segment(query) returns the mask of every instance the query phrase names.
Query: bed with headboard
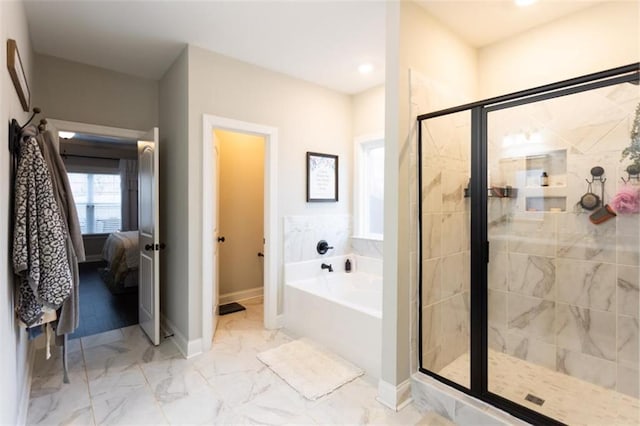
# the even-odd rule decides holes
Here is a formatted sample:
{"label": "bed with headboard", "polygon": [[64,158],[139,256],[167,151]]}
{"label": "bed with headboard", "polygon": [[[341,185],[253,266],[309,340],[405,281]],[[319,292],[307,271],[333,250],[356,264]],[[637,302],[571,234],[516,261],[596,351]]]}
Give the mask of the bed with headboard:
{"label": "bed with headboard", "polygon": [[105,243],[102,254],[103,259],[107,261],[107,266],[100,271],[101,277],[111,292],[115,294],[125,293],[137,291],[138,281],[139,250],[138,245],[138,230],[134,231],[116,232],[110,234]]}

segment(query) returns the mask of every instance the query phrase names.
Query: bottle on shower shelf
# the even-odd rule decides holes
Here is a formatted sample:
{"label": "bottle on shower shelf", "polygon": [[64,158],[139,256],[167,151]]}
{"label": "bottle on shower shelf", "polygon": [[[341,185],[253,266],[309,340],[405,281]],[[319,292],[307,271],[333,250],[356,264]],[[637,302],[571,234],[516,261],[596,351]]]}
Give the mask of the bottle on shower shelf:
{"label": "bottle on shower shelf", "polygon": [[549,186],[549,182],[548,175],[547,173],[543,171],[541,176],[540,177],[540,186]]}

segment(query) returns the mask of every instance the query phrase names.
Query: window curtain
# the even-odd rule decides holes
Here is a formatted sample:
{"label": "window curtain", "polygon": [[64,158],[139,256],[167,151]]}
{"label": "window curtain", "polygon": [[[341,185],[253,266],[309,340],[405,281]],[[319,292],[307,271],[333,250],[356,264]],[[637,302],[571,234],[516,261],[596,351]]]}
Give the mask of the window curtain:
{"label": "window curtain", "polygon": [[121,217],[122,221],[122,231],[138,230],[138,164],[137,160],[120,159],[119,165],[121,181],[122,201],[121,205],[122,211]]}

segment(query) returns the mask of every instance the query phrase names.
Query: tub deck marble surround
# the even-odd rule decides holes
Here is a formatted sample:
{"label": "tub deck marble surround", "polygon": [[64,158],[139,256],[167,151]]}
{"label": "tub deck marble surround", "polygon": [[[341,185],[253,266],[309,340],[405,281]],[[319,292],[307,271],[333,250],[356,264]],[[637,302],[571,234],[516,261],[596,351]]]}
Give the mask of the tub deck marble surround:
{"label": "tub deck marble surround", "polygon": [[[563,422],[567,422],[572,425],[640,425],[640,400],[613,390],[604,388],[536,364],[500,352],[489,350],[489,391]],[[465,353],[441,370],[439,374],[458,383],[468,382],[469,368],[469,354]],[[524,399],[529,393],[545,400],[541,407]]]}
{"label": "tub deck marble surround", "polygon": [[358,378],[318,401],[307,401],[257,359],[255,354],[291,340],[290,336],[278,330],[265,330],[262,325],[263,307],[261,298],[242,302],[248,310],[220,317],[212,349],[203,355],[190,359],[184,359],[169,338],[157,347],[151,346],[137,325],[71,341],[71,350],[69,356],[70,384],[63,384],[58,353],[46,362],[41,349],[37,351],[27,424],[69,424],[88,425],[111,424],[405,424],[423,423],[423,416],[411,405],[396,413],[376,401],[377,388],[369,377]]}

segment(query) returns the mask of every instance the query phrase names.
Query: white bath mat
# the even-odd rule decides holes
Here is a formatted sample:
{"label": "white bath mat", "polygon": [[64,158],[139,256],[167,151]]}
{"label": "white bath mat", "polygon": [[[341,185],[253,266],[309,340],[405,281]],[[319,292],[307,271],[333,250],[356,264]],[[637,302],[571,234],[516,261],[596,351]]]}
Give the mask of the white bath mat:
{"label": "white bath mat", "polygon": [[364,374],[363,370],[357,367],[334,354],[327,351],[308,339],[299,339],[260,353],[256,357],[270,368],[287,383],[306,398],[310,400],[315,400],[335,390],[345,384]]}

